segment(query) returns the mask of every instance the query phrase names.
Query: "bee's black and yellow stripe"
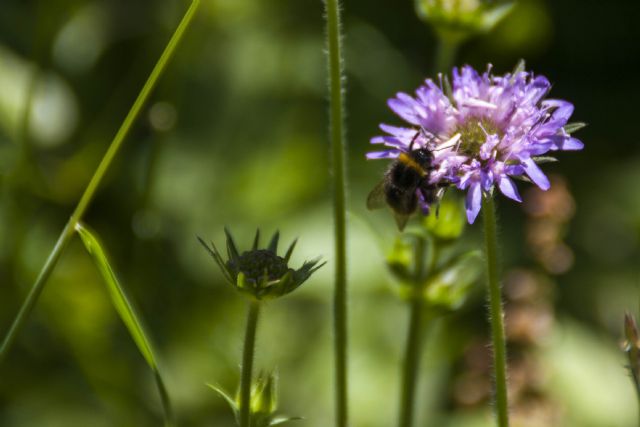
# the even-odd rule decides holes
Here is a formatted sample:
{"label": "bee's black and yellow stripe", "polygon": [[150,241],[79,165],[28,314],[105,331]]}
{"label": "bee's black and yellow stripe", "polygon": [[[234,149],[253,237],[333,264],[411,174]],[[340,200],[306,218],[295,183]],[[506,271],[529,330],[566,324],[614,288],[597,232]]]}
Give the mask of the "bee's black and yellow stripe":
{"label": "bee's black and yellow stripe", "polygon": [[419,173],[423,177],[427,175],[427,171],[407,153],[401,152],[398,157],[397,160],[405,166]]}

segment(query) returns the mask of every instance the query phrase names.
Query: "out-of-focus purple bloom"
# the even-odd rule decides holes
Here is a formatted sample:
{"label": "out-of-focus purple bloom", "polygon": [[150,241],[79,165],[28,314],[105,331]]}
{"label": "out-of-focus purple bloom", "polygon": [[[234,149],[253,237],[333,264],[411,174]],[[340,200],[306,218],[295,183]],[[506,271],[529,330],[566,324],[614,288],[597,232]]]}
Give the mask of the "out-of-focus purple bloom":
{"label": "out-of-focus purple bloom", "polygon": [[564,130],[574,110],[573,104],[563,100],[543,99],[550,89],[550,82],[544,77],[523,71],[497,76],[491,75],[491,65],[482,75],[468,65],[459,69],[454,67],[449,97],[445,92],[442,77],[439,85],[429,78],[417,89],[415,97],[400,92],[388,101],[389,108],[413,127],[396,127],[383,124],[379,127],[387,134],[371,138],[371,144],[384,144],[389,149],[367,153],[367,159],[396,158],[400,153],[425,146],[433,151],[435,169],[429,177],[429,184],[450,184],[467,191],[466,208],[469,223],[473,223],[480,210],[483,194],[492,191],[495,186],[506,196],[517,201],[522,201],[512,177],[525,177],[544,190],[549,188],[549,181],[536,162],[539,157],[551,151],[583,149],[583,143]]}

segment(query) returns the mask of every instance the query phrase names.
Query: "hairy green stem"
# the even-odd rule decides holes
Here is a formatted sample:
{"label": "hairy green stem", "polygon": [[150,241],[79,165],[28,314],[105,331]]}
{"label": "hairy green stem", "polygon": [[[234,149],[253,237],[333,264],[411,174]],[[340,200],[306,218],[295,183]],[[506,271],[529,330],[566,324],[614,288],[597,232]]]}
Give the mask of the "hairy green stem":
{"label": "hairy green stem", "polygon": [[334,321],[336,425],[338,427],[346,427],[348,423],[348,369],[347,346],[348,342],[347,331],[347,284],[346,261],[346,187],[344,121],[343,78],[343,64],[342,55],[340,14],[338,0],[325,0],[326,6],[326,14],[330,101],[330,129],[334,204],[335,250],[335,282],[333,311]]}
{"label": "hairy green stem", "polygon": [[435,70],[435,74],[440,73],[447,73],[454,63],[459,44],[457,41],[449,39],[443,36],[438,36],[438,44],[436,50],[434,65]]}
{"label": "hairy green stem", "polygon": [[255,345],[257,325],[259,316],[260,306],[260,301],[252,299],[249,303],[243,351],[242,367],[240,389],[240,427],[250,427],[250,423],[251,413],[250,409],[251,392],[253,365],[255,350]]}
{"label": "hairy green stem", "polygon": [[499,276],[497,234],[497,223],[493,195],[484,195],[482,205],[484,227],[485,249],[485,255],[487,263],[487,278],[491,328],[493,345],[494,367],[494,402],[498,427],[508,427],[507,371],[506,360],[506,348],[504,324],[504,315],[502,303],[501,288]]}
{"label": "hairy green stem", "polygon": [[16,337],[35,305],[45,285],[64,249],[74,235],[75,226],[81,219],[93,198],[101,182],[135,121],[173,55],[186,30],[189,26],[200,2],[199,0],[193,0],[191,5],[185,14],[143,87],[91,179],[79,202],[49,255],[34,284],[29,292],[25,301],[22,305],[0,348],[0,364],[4,360]]}
{"label": "hairy green stem", "polygon": [[399,427],[412,427],[413,423],[415,398],[415,392],[418,378],[419,366],[423,336],[423,327],[424,325],[422,317],[424,306],[421,296],[417,295],[412,298],[410,305],[410,315],[402,377],[401,400],[399,423]]}

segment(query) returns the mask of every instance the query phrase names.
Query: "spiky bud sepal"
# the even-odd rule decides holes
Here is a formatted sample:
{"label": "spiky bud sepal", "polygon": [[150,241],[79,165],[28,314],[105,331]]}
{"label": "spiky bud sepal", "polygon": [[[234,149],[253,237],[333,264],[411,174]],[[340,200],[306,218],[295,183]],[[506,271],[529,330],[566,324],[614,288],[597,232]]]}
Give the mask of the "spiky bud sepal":
{"label": "spiky bud sepal", "polygon": [[[301,420],[301,417],[293,417],[280,415],[276,415],[278,404],[277,397],[278,393],[277,388],[277,374],[273,372],[268,374],[261,372],[252,384],[250,403],[250,414],[251,426],[256,427],[270,427],[280,425],[290,421]],[[206,384],[227,401],[233,412],[237,421],[239,420],[240,406],[240,396],[239,391],[234,398],[229,393],[220,387],[210,384]]]}
{"label": "spiky bud sepal", "polygon": [[259,228],[256,232],[251,250],[240,253],[229,230],[225,228],[227,254],[226,262],[212,241],[211,246],[207,245],[202,238],[198,237],[200,242],[210,254],[220,268],[227,281],[240,291],[259,300],[272,299],[288,294],[300,286],[317,270],[326,263],[319,264],[319,258],[309,261],[305,261],[299,269],[291,269],[288,264],[298,239],[292,241],[283,258],[277,254],[279,239],[279,232],[275,232],[266,248],[260,249],[260,233]]}

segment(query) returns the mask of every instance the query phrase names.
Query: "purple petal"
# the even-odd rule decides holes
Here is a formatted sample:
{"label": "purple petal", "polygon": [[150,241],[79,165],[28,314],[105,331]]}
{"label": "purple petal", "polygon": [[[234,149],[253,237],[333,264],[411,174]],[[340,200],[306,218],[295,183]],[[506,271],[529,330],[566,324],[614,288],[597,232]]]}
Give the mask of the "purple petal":
{"label": "purple petal", "polygon": [[390,109],[403,119],[408,122],[415,125],[419,125],[419,121],[415,112],[412,107],[405,102],[396,98],[392,98],[387,101],[387,103]]}
{"label": "purple petal", "polygon": [[581,150],[584,148],[584,144],[579,140],[575,138],[569,137],[570,138],[566,138],[560,146],[560,150],[571,151]]}
{"label": "purple petal", "polygon": [[397,127],[395,126],[384,124],[379,124],[380,129],[389,134],[396,136],[400,138],[413,138],[416,134],[416,130],[412,128]]}
{"label": "purple petal", "polygon": [[548,190],[550,187],[550,182],[546,176],[533,160],[530,158],[523,161],[522,164],[526,173],[537,186],[543,190]]}
{"label": "purple petal", "polygon": [[563,100],[550,99],[542,102],[542,106],[546,108],[555,108],[555,109],[552,115],[554,121],[558,120],[561,121],[567,122],[573,113],[574,109],[573,104]]}
{"label": "purple petal", "polygon": [[366,158],[369,159],[378,159],[393,158],[397,158],[399,154],[399,150],[388,150],[386,151],[374,152],[370,152],[366,154]]}
{"label": "purple petal", "polygon": [[407,147],[408,143],[401,140],[395,137],[391,136],[375,136],[370,141],[371,144],[384,144],[395,148],[404,149]]}
{"label": "purple petal", "polygon": [[430,211],[430,206],[425,199],[424,196],[420,190],[417,190],[416,193],[418,197],[421,210],[422,214],[425,216],[429,215]]}
{"label": "purple petal", "polygon": [[502,176],[498,182],[498,186],[503,194],[508,197],[519,202],[523,202],[520,196],[517,188],[515,184],[511,179],[506,176]]}
{"label": "purple petal", "polygon": [[470,187],[467,194],[466,203],[466,211],[467,217],[469,224],[473,224],[480,210],[482,202],[482,192],[481,187],[479,182],[474,182]]}

